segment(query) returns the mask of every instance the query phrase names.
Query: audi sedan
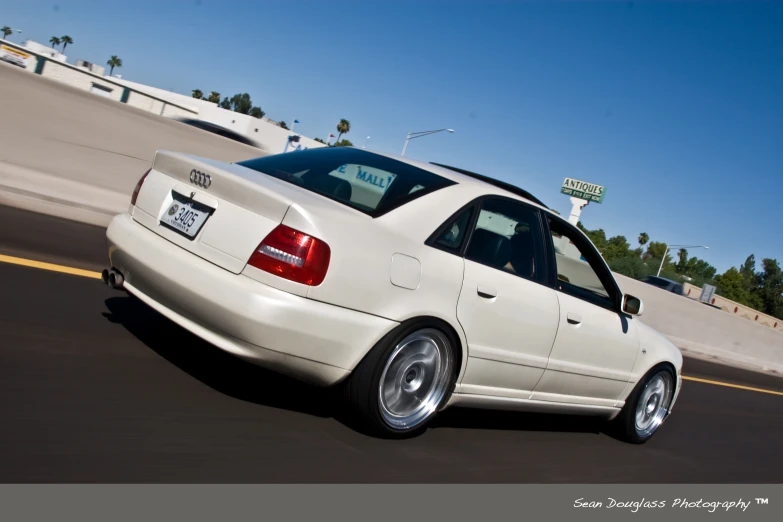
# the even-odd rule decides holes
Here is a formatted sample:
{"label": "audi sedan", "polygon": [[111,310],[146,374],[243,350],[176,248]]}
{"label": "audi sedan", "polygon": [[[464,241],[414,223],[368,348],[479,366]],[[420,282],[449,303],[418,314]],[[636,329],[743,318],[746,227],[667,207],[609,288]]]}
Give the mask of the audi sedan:
{"label": "audi sedan", "polygon": [[654,434],[670,414],[681,387],[682,354],[670,341],[639,321],[642,301],[622,291],[598,251],[581,231],[520,188],[456,168],[341,147],[306,150],[229,163],[160,150],[134,190],[128,211],[113,218],[107,232],[110,267],[103,272],[105,283],[132,294],[174,322],[221,349],[256,364],[319,386],[338,388],[345,405],[368,430],[380,436],[401,437],[419,434],[440,410],[455,406],[599,416],[627,441],[642,444]]}

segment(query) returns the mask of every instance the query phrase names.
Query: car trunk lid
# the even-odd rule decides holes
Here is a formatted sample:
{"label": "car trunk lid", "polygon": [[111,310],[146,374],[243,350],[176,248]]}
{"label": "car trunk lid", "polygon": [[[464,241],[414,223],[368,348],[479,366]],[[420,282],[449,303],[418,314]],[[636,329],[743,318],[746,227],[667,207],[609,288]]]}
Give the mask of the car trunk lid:
{"label": "car trunk lid", "polygon": [[159,151],[156,155],[150,172],[143,184],[132,212],[134,219],[151,230],[188,251],[234,273],[240,273],[257,246],[284,218],[289,208],[296,198],[296,194],[273,178],[240,166],[173,152]]}

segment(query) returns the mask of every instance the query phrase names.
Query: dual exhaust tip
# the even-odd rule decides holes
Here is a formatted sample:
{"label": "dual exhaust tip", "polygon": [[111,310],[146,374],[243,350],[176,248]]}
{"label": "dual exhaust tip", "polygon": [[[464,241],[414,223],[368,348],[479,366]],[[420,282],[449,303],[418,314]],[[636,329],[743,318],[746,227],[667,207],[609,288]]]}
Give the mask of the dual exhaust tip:
{"label": "dual exhaust tip", "polygon": [[112,268],[102,270],[102,279],[103,283],[109,286],[114,289],[122,289],[124,282],[124,278],[122,274],[117,270]]}

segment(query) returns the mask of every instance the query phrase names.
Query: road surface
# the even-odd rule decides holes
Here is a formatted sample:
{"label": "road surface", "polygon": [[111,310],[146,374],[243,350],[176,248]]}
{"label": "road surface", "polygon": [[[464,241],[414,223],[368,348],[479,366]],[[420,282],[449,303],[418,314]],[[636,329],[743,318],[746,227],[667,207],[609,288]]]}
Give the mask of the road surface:
{"label": "road surface", "polygon": [[[687,380],[672,416],[648,445],[627,445],[601,432],[601,425],[590,419],[459,409],[447,410],[422,437],[405,441],[387,441],[366,437],[342,422],[324,392],[245,363],[209,346],[121,292],[111,290],[95,279],[0,262],[0,482],[214,482],[225,483],[424,482],[495,483],[508,482],[565,483],[783,483],[783,452],[780,445],[783,422],[783,379],[687,359],[684,370],[687,377],[779,392],[775,394]],[[99,271],[106,261],[103,229],[0,206],[0,254]]]}

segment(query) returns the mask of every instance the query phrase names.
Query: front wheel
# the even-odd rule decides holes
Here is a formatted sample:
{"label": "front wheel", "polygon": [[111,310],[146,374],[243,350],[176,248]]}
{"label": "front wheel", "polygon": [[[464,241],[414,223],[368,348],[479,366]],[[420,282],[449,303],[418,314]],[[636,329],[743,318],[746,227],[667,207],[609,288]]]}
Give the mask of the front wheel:
{"label": "front wheel", "polygon": [[637,386],[629,397],[621,412],[615,420],[615,425],[621,438],[628,442],[636,444],[643,444],[653,436],[666,418],[674,396],[675,379],[672,370],[662,367],[654,370],[638,383]]}
{"label": "front wheel", "polygon": [[395,438],[413,435],[423,430],[447,400],[453,387],[455,378],[455,348],[457,341],[443,330],[427,323],[414,322],[391,333],[378,343],[352,373],[345,386],[345,399],[354,416],[373,434]]}

